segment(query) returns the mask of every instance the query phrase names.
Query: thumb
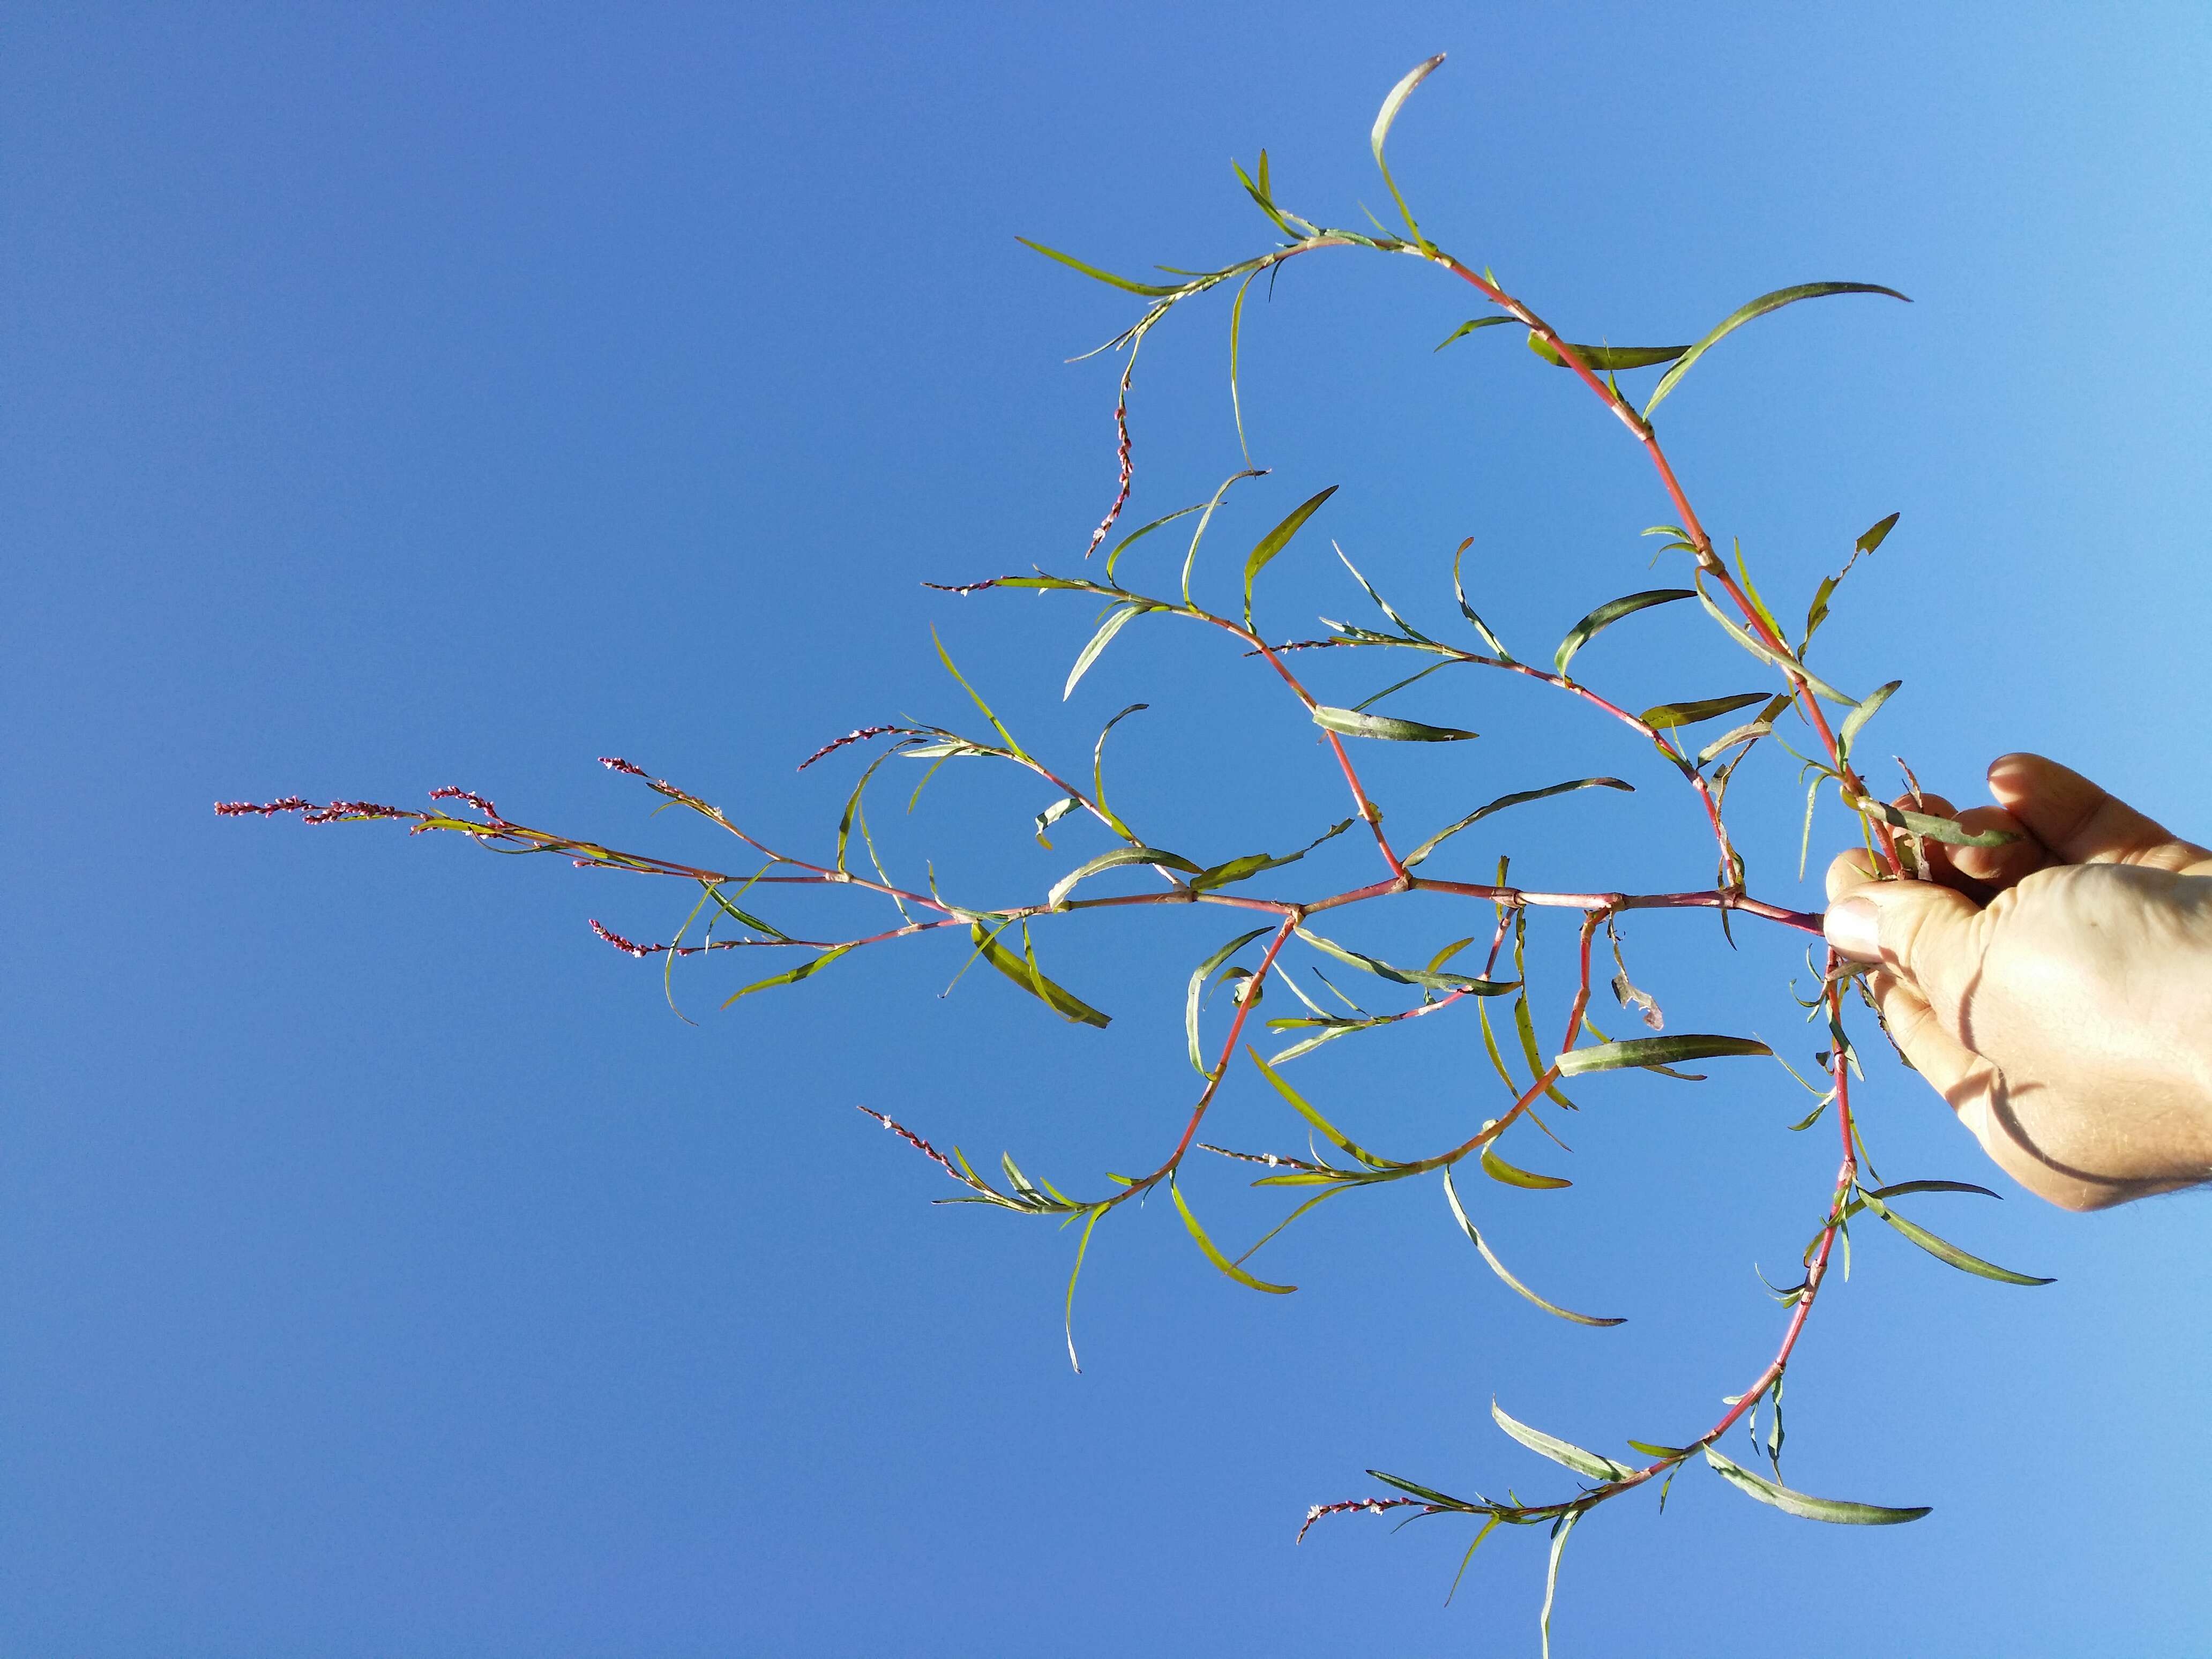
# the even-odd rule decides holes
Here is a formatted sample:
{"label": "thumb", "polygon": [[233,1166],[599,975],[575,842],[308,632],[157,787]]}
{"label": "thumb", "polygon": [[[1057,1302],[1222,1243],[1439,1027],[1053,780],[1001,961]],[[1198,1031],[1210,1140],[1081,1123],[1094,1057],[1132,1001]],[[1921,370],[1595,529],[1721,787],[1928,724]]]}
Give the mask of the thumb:
{"label": "thumb", "polygon": [[1956,890],[1930,882],[1905,880],[1873,883],[1856,890],[1826,912],[1823,930],[1829,944],[1841,955],[1860,962],[1879,963],[1917,988],[1947,1027],[1956,1030],[1958,1012],[1971,985],[1981,953],[1980,906]]}

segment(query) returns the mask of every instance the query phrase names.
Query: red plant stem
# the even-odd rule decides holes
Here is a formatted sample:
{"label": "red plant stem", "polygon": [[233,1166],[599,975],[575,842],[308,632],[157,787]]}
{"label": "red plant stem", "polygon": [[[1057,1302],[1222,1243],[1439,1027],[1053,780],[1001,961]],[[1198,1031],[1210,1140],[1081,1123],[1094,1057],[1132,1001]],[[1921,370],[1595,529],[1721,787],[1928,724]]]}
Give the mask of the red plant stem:
{"label": "red plant stem", "polygon": [[[1744,592],[1717,554],[1649,422],[1585,363],[1573,347],[1519,301],[1451,257],[1425,249],[1408,248],[1450,270],[1546,341],[1559,357],[1634,434],[1650,459],[1692,544],[1700,568],[1717,580],[1762,641],[1786,658],[1791,655],[1788,647]],[[1844,785],[1859,798],[1869,793],[1846,759],[1810,684],[1794,678],[1791,685],[1802,711],[1821,740]],[[1901,874],[1903,866],[1890,826],[1876,819],[1871,824],[1893,873]]]}

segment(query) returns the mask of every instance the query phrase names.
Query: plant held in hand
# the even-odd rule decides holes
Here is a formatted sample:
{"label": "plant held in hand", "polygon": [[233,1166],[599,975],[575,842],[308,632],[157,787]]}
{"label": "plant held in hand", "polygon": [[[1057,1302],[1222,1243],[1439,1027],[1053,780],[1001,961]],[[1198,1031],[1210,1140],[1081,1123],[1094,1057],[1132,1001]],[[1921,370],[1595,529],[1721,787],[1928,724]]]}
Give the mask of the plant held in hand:
{"label": "plant held in hand", "polygon": [[[731,870],[700,867],[519,823],[471,793],[441,788],[425,811],[356,801],[225,803],[223,814],[301,813],[309,823],[385,818],[465,836],[497,852],[560,854],[585,866],[665,878],[697,892],[690,915],[670,942],[639,945],[593,921],[606,942],[639,958],[762,952],[786,964],[732,991],[727,1003],[850,966],[844,958],[894,940],[943,933],[1068,1023],[1103,1027],[1109,1018],[1044,970],[1038,945],[1098,908],[1210,907],[1223,912],[1224,938],[1188,976],[1183,1034],[1197,1085],[1179,1132],[1144,1172],[1067,1190],[1026,1174],[1010,1155],[987,1174],[888,1116],[869,1112],[957,1183],[954,1201],[1078,1224],[1066,1297],[1069,1358],[1075,1289],[1093,1231],[1130,1202],[1163,1189],[1206,1261],[1240,1285],[1273,1295],[1292,1291],[1247,1265],[1285,1226],[1345,1192],[1433,1179],[1452,1221],[1505,1285],[1544,1310],[1585,1328],[1621,1323],[1554,1304],[1509,1271],[1472,1215],[1466,1176],[1540,1190],[1569,1184],[1508,1162],[1502,1142],[1549,1106],[1574,1109],[1562,1086],[1605,1072],[1678,1070],[1690,1062],[1771,1055],[1767,1044],[1740,1035],[1664,1032],[1656,1001],[1628,976],[1617,921],[1639,909],[1709,909],[1724,927],[1766,923],[1818,939],[1822,918],[1758,897],[1723,812],[1735,771],[1792,714],[1808,732],[1807,823],[1824,788],[1856,816],[1871,867],[1899,876],[1923,867],[1929,842],[1993,846],[2003,832],[1971,835],[1946,816],[1875,801],[1854,762],[1854,746],[1898,683],[1859,697],[1837,689],[1806,663],[1840,580],[1891,532],[1895,514],[1869,527],[1813,596],[1800,628],[1785,629],[1742,562],[1723,559],[1662,449],[1652,416],[1705,356],[1747,324],[1799,301],[1842,295],[1904,295],[1866,283],[1808,283],[1753,299],[1687,346],[1623,348],[1571,343],[1494,277],[1442,250],[1420,228],[1385,159],[1392,124],[1441,57],[1405,76],[1383,102],[1370,142],[1403,231],[1328,228],[1279,204],[1265,152],[1237,178],[1280,238],[1268,251],[1216,270],[1139,283],[1032,243],[1045,256],[1146,301],[1134,323],[1101,349],[1120,349],[1117,489],[1076,571],[1011,573],[943,589],[964,595],[1008,589],[1082,596],[1105,608],[1066,678],[1070,696],[1125,629],[1140,620],[1189,623],[1280,684],[1286,715],[1316,727],[1349,814],[1288,853],[1169,848],[1109,805],[1103,762],[1110,732],[1139,703],[1106,720],[1085,772],[1027,748],[938,643],[944,667],[975,704],[981,727],[903,723],[864,727],[822,746],[801,768],[873,745],[827,846],[805,855],[769,845],[706,800],[618,757],[602,763],[725,830],[743,851]],[[1127,398],[1142,343],[1181,306],[1228,288],[1232,397],[1240,444],[1244,416],[1236,382],[1243,307],[1253,283],[1294,259],[1334,248],[1402,257],[1465,286],[1487,307],[1442,343],[1510,324],[1539,358],[1574,375],[1647,458],[1672,513],[1647,532],[1684,563],[1686,584],[1627,593],[1575,622],[1544,665],[1511,652],[1468,599],[1458,552],[1449,574],[1468,643],[1423,632],[1352,568],[1378,616],[1374,626],[1333,622],[1319,638],[1284,638],[1256,620],[1268,569],[1328,505],[1334,487],[1315,492],[1261,535],[1231,571],[1228,600],[1199,598],[1206,532],[1238,484],[1262,475],[1249,461],[1209,496],[1114,538],[1134,487]],[[1455,836],[1520,805],[1574,792],[1632,788],[1610,775],[1529,782],[1412,842],[1385,828],[1356,758],[1364,743],[1461,744],[1474,732],[1376,712],[1376,704],[1425,676],[1455,667],[1522,676],[1633,732],[1681,787],[1713,846],[1711,874],[1668,891],[1539,891],[1512,884],[1504,860],[1489,882],[1431,875],[1431,860]],[[2049,1282],[1989,1263],[1930,1232],[1899,1206],[1923,1194],[1988,1191],[1948,1180],[1870,1185],[1851,1097],[1856,1060],[1843,1015],[1864,970],[1828,951],[1807,1011],[1825,1030],[1825,1085],[1799,1131],[1828,1118],[1838,1159],[1794,1283],[1776,1289],[1788,1316],[1771,1357],[1714,1420],[1672,1444],[1626,1441],[1633,1458],[1616,1461],[1492,1409],[1504,1432],[1578,1477],[1571,1492],[1540,1502],[1459,1495],[1376,1470],[1382,1492],[1314,1507],[1305,1522],[1353,1511],[1464,1516],[1474,1527],[1468,1556],[1498,1526],[1542,1527],[1549,1534],[1544,1640],[1562,1551],[1573,1528],[1601,1505],[1699,1462],[1753,1499],[1807,1519],[1866,1526],[1911,1522],[1929,1511],[1808,1496],[1781,1480],[1783,1386],[1796,1346],[1853,1221],[1869,1215],[1955,1268],[2013,1285]],[[1023,902],[972,899],[895,882],[878,856],[865,806],[870,785],[893,757],[926,763],[922,787],[949,761],[982,761],[1030,775],[1049,793],[1035,834],[1087,819],[1105,847]],[[1289,1065],[1322,1045],[1419,1018],[1468,1020],[1502,1083],[1499,1109],[1450,1144],[1401,1156],[1373,1149],[1291,1084]],[[1762,677],[1765,689],[1632,710],[1576,678],[1580,653],[1606,630],[1660,606],[1691,604],[1711,621],[1720,656]],[[1187,1188],[1199,1152],[1262,1168],[1253,1184],[1297,1201],[1273,1231],[1233,1255],[1201,1222]],[[1418,894],[1475,905],[1481,922],[1418,961],[1391,962],[1345,941],[1354,912]],[[1238,1058],[1317,1139],[1304,1158],[1217,1146],[1199,1137]],[[1556,912],[1572,922],[1577,973],[1553,1024],[1540,1028],[1526,946],[1532,920]],[[1350,707],[1324,702],[1301,678],[1318,653],[1415,659],[1419,671]],[[854,935],[820,933],[766,914],[801,889],[848,888],[883,902],[885,926]],[[1321,844],[1349,834],[1372,844],[1373,878],[1342,891],[1301,890],[1297,866]],[[1130,549],[1178,524],[1189,531],[1177,583],[1140,591],[1120,574]],[[1651,1034],[1611,1038],[1590,1018],[1603,939],[1613,995]],[[1751,1425],[1767,1471],[1743,1467],[1719,1449],[1738,1422]],[[1640,404],[1621,388],[1623,374],[1664,369]],[[1338,992],[1329,975],[1376,982],[1364,1002]],[[1208,1030],[1207,994],[1229,991]]]}

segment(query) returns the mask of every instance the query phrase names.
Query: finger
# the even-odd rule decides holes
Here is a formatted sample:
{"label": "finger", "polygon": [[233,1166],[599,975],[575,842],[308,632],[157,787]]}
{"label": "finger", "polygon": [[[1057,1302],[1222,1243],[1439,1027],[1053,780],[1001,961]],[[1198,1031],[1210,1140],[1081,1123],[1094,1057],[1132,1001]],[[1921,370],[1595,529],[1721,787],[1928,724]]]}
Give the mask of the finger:
{"label": "finger", "polygon": [[1876,973],[1869,980],[1887,1032],[1909,1064],[1945,1099],[1960,1121],[1997,1166],[2030,1192],[2069,1210],[2099,1208],[2134,1194],[2073,1176],[2038,1155],[2013,1133],[1996,1103],[2004,1082],[1996,1066],[1961,1044],[1912,986],[1887,973]]}
{"label": "finger", "polygon": [[1906,981],[1920,994],[1948,1030],[1957,1033],[1965,1000],[1978,970],[1982,945],[1981,908],[1966,895],[1936,883],[1909,880],[1869,883],[1830,908],[1824,917],[1824,933],[1837,951],[1856,961],[1876,962]]}
{"label": "finger", "polygon": [[1972,835],[1993,831],[2015,836],[2018,839],[1993,847],[1946,846],[1942,849],[1948,862],[1981,896],[2011,886],[2054,861],[2041,842],[2004,807],[1992,805],[1971,808],[1954,815],[1962,830]]}
{"label": "finger", "polygon": [[1878,879],[1877,869],[1869,854],[1862,849],[1853,849],[1839,854],[1831,862],[1826,875],[1826,898],[1832,903],[1856,889]]}
{"label": "finger", "polygon": [[2129,863],[2179,871],[2212,856],[2205,848],[2185,842],[2077,773],[2038,755],[2018,753],[2001,757],[1990,767],[1989,781],[1993,797],[2061,863]]}

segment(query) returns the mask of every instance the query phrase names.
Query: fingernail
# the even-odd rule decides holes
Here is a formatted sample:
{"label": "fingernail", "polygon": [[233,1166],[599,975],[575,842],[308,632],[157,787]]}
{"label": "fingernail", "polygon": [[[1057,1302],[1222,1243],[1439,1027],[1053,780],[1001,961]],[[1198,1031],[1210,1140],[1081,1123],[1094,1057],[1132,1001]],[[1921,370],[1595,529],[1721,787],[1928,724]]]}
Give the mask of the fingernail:
{"label": "fingernail", "polygon": [[1827,910],[1824,921],[1824,933],[1829,945],[1841,955],[1860,961],[1879,961],[1879,907],[1864,896],[1844,899]]}

